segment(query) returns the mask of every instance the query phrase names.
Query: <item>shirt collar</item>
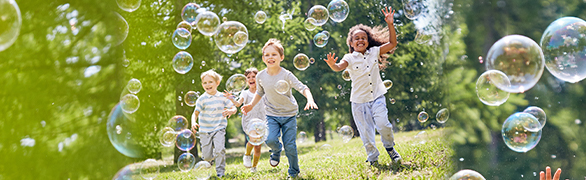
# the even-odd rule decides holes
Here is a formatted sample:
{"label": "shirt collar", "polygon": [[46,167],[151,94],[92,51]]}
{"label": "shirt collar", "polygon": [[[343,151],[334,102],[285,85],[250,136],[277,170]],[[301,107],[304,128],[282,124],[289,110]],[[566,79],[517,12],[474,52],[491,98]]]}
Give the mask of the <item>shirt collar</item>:
{"label": "shirt collar", "polygon": [[359,55],[366,56],[368,56],[370,52],[370,49],[367,49],[364,54],[365,55],[362,55],[362,53],[355,51],[351,54],[356,57],[357,56],[361,56]]}

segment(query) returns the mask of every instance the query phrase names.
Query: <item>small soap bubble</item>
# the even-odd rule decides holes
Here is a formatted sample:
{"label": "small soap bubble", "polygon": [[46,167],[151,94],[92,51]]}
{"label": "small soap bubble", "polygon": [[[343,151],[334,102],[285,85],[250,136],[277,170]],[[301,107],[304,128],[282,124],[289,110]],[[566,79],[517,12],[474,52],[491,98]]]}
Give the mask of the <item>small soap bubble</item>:
{"label": "small soap bubble", "polygon": [[404,15],[409,19],[411,20],[415,20],[416,19],[422,14],[424,7],[422,0],[402,0],[403,8]]}
{"label": "small soap bubble", "polygon": [[304,131],[300,131],[298,135],[297,136],[297,140],[299,143],[299,144],[303,143],[307,141],[307,135]]}
{"label": "small soap bubble", "polygon": [[478,57],[479,63],[483,63],[484,61],[483,62],[483,57],[481,56]]}
{"label": "small soap bubble", "polygon": [[196,160],[194,155],[188,152],[184,152],[186,153],[181,154],[177,160],[177,164],[179,169],[183,172],[187,172],[194,168],[195,164],[195,160]]}
{"label": "small soap bubble", "polygon": [[350,141],[353,137],[354,135],[354,131],[351,126],[345,125],[338,129],[337,130],[338,134],[340,135],[344,143],[346,143]]}
{"label": "small soap bubble", "polygon": [[[512,151],[524,153],[534,148],[538,143],[540,139],[542,134],[541,130],[534,132],[528,130],[523,126],[531,126],[529,127],[539,126],[539,121],[533,115],[526,113],[520,112],[512,115],[507,118],[503,124],[501,132],[505,143]],[[537,124],[535,125],[527,125],[529,124]]]}
{"label": "small soap bubble", "polygon": [[247,131],[248,136],[248,140],[251,144],[256,146],[260,145],[265,142],[268,136],[268,127],[266,122],[257,118],[255,118],[250,121],[250,124]]}
{"label": "small soap bubble", "polygon": [[332,146],[328,144],[323,144],[325,145],[320,146],[319,150],[325,155],[322,155],[326,158],[332,158],[333,150]]}
{"label": "small soap bubble", "polygon": [[190,129],[186,129],[181,131],[177,134],[176,140],[176,144],[177,148],[183,151],[189,151],[195,146],[196,140],[195,135]]}
{"label": "small soap bubble", "polygon": [[182,20],[187,22],[194,28],[195,28],[196,22],[196,18],[198,14],[197,11],[199,10],[200,6],[194,3],[187,3],[183,8],[181,12],[181,18],[184,19]]}
{"label": "small soap bubble", "polygon": [[555,155],[551,155],[552,160],[553,159],[556,159],[558,157]]}
{"label": "small soap bubble", "polygon": [[396,102],[397,101],[393,98],[391,98],[390,101],[391,104],[395,104]]}
{"label": "small soap bubble", "polygon": [[348,70],[349,69],[345,69],[342,73],[342,78],[346,81],[350,81],[351,79],[350,74]]}
{"label": "small soap bubble", "polygon": [[228,19],[225,17],[223,17],[222,20],[222,22],[226,22]]}
{"label": "small soap bubble", "polygon": [[313,41],[316,46],[321,48],[327,45],[328,41],[328,36],[325,34],[321,32],[319,33],[318,33],[314,36]]}
{"label": "small soap bubble", "polygon": [[234,21],[228,21],[221,24],[218,29],[214,36],[214,40],[216,45],[220,50],[229,55],[234,54],[238,52],[244,48],[248,41],[248,32],[246,26],[240,22]]}
{"label": "small soap bubble", "polygon": [[137,111],[140,105],[140,103],[139,99],[136,95],[132,94],[127,94],[123,96],[120,101],[120,105],[122,109],[125,113],[127,113],[131,114]]}
{"label": "small soap bubble", "polygon": [[[526,128],[531,131],[537,131],[543,128],[546,123],[546,115],[543,109],[540,108],[536,106],[531,106],[527,108],[522,112],[528,113],[532,115],[536,118],[538,119],[540,126],[533,127],[529,127],[523,126]],[[531,124],[534,125],[538,125],[536,124]]]}
{"label": "small soap bubble", "polygon": [[141,90],[142,86],[141,82],[137,79],[133,78],[128,82],[126,87],[129,92],[133,94],[137,94]]}
{"label": "small soap bubble", "polygon": [[190,128],[187,126],[189,126],[187,118],[181,115],[175,115],[177,116],[173,116],[168,122],[166,126],[171,128],[176,132],[178,132]]}
{"label": "small soap bubble", "polygon": [[340,85],[337,86],[338,89],[342,89],[342,86]]}
{"label": "small soap bubble", "polygon": [[211,36],[215,34],[217,32],[220,25],[220,20],[218,16],[213,12],[209,11],[205,11],[198,14],[195,21],[198,31],[202,34],[206,36]]}
{"label": "small soap bubble", "polygon": [[502,104],[508,100],[510,93],[502,90],[498,88],[495,84],[507,84],[509,81],[508,77],[500,71],[496,70],[488,70],[481,75],[478,79],[476,83],[476,92],[478,97],[481,102],[487,105],[492,106],[498,106]]}
{"label": "small soap bubble", "polygon": [[423,123],[427,121],[429,117],[427,113],[424,111],[423,111],[419,113],[417,118],[419,122]]}
{"label": "small soap bubble", "polygon": [[580,119],[577,119],[573,122],[578,125],[582,123]]}
{"label": "small soap bubble", "polygon": [[159,162],[154,159],[148,159],[141,163],[140,168],[140,175],[146,180],[152,180],[156,178],[159,175],[160,171],[160,166]]}
{"label": "small soap bubble", "polygon": [[138,158],[143,157],[144,153],[144,147],[140,146],[138,141],[130,136],[127,136],[127,134],[134,133],[140,133],[141,128],[137,127],[134,119],[130,119],[131,116],[125,115],[119,102],[112,110],[108,116],[107,129],[108,138],[113,146],[121,153],[126,156],[134,158]]}
{"label": "small soap bubble", "polygon": [[188,30],[191,35],[192,32],[193,27],[192,26],[189,22],[185,21],[181,21],[177,26],[177,29],[182,28]]}
{"label": "small soap bubble", "polygon": [[316,20],[310,17],[308,17],[304,22],[304,26],[306,30],[311,31],[315,30],[317,26],[315,24],[317,23]]}
{"label": "small soap bubble", "polygon": [[307,69],[310,65],[310,61],[307,55],[303,54],[304,53],[299,53],[294,57],[293,62],[295,68],[302,71]]}
{"label": "small soap bubble", "polygon": [[196,100],[200,97],[199,96],[195,91],[190,91],[186,93],[184,98],[185,102],[187,105],[192,107],[196,105],[195,104]]}
{"label": "small soap bubble", "polygon": [[215,171],[215,170],[209,162],[203,160],[196,163],[193,169],[194,169],[193,174],[195,179],[200,180],[206,180],[210,178]]}
{"label": "small soap bubble", "polygon": [[315,63],[315,59],[313,57],[309,59],[310,64],[314,64]]}
{"label": "small soap bubble", "polygon": [[329,17],[329,15],[328,11],[325,6],[319,5],[314,5],[308,12],[308,17],[310,17],[316,20],[315,24],[313,25],[317,26],[321,26],[324,25],[327,21]]}
{"label": "small soap bubble", "polygon": [[574,83],[578,82],[586,78],[586,55],[586,41],[584,37],[586,33],[586,21],[575,17],[563,17],[554,21],[547,27],[542,36],[540,42],[541,48],[545,57],[545,66],[550,73],[557,78],[567,82]]}
{"label": "small soap bubble", "polygon": [[255,14],[254,18],[256,22],[256,23],[261,24],[262,24],[266,21],[267,17],[267,14],[263,11],[259,11]]}
{"label": "small soap bubble", "polygon": [[283,94],[287,93],[290,89],[290,85],[287,81],[283,80],[279,80],[275,85],[275,89],[279,94]]}
{"label": "small soap bubble", "polygon": [[172,36],[172,42],[175,46],[176,47],[182,50],[184,50],[190,46],[192,41],[191,34],[189,30],[184,28],[177,28],[174,32]]}
{"label": "small soap bubble", "polygon": [[185,74],[191,70],[193,66],[193,57],[188,52],[184,51],[179,51],[174,57],[172,61],[172,64],[175,71],[180,74]]}
{"label": "small soap bubble", "polygon": [[330,36],[330,35],[329,31],[325,31],[325,30],[320,33],[322,33],[327,36],[325,38],[324,40],[328,40]]}
{"label": "small soap bubble", "polygon": [[436,120],[440,123],[445,123],[449,118],[449,114],[450,116],[448,109],[446,108],[442,108],[444,109],[439,110],[436,115]]}
{"label": "small soap bubble", "polygon": [[[453,175],[451,176],[449,180],[486,180],[481,174],[473,170],[465,169],[459,171]],[[463,160],[463,158],[460,159]]]}
{"label": "small soap bubble", "polygon": [[226,90],[230,92],[235,95],[240,94],[241,91],[245,89],[247,85],[247,81],[246,76],[245,76],[242,74],[233,74],[226,82]]}
{"label": "small soap bubble", "polygon": [[161,144],[162,145],[166,147],[170,147],[175,143],[177,134],[172,128],[168,127],[165,127],[160,131],[159,136],[159,140]]}
{"label": "small soap bubble", "polygon": [[384,80],[383,83],[385,87],[387,90],[391,88],[393,86],[393,82],[392,81],[387,79],[388,80]]}
{"label": "small soap bubble", "polygon": [[349,7],[347,3],[343,0],[333,0],[328,4],[327,8],[329,13],[329,17],[334,21],[339,23],[343,21],[348,17],[349,11]]}

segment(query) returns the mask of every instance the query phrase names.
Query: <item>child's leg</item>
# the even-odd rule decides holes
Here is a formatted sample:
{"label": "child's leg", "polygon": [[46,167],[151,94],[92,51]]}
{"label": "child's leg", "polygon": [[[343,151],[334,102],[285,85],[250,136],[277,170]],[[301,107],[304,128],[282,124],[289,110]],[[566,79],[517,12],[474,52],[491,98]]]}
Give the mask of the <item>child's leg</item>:
{"label": "child's leg", "polygon": [[270,151],[272,154],[271,153],[271,158],[277,160],[277,162],[280,158],[280,155],[282,147],[282,145],[280,141],[279,143],[279,138],[281,135],[281,125],[277,120],[278,117],[268,116],[267,117],[267,121],[269,133],[267,138],[266,143],[271,149]]}
{"label": "child's leg", "polygon": [[225,171],[225,133],[226,135],[225,129],[221,129],[214,133],[213,138],[214,151],[216,168],[216,173],[219,175],[223,176]]}
{"label": "child's leg", "polygon": [[[256,146],[253,146],[249,141],[246,145],[246,150],[245,154],[246,156],[250,156],[253,148],[254,147]],[[256,152],[255,153],[256,155]]]}
{"label": "child's leg", "polygon": [[282,137],[284,146],[288,160],[289,164],[289,168],[288,172],[291,177],[296,177],[300,171],[298,163],[298,155],[296,143],[297,125],[296,116],[291,116],[293,117],[287,117],[287,119],[284,119],[285,121],[282,127],[283,136]]}
{"label": "child's leg", "polygon": [[367,155],[367,161],[373,162],[378,160],[379,153],[376,147],[375,142],[375,124],[372,118],[372,113],[370,109],[370,105],[371,101],[366,103],[352,103],[352,113],[355,123],[360,134],[360,137],[363,142],[363,147],[364,145]]}
{"label": "child's leg", "polygon": [[252,167],[257,167],[257,165],[261,155],[261,147],[263,146],[259,145],[258,146],[254,146],[254,150],[253,163]]}
{"label": "child's leg", "polygon": [[373,106],[372,104],[372,109],[374,120],[377,130],[380,134],[383,145],[386,149],[390,149],[393,148],[394,144],[393,125],[389,122],[388,117],[388,111],[386,105],[386,100],[384,96],[381,96],[375,100]]}
{"label": "child's leg", "polygon": [[212,137],[210,134],[206,133],[200,132],[200,140],[202,151],[202,159],[209,162],[213,160]]}

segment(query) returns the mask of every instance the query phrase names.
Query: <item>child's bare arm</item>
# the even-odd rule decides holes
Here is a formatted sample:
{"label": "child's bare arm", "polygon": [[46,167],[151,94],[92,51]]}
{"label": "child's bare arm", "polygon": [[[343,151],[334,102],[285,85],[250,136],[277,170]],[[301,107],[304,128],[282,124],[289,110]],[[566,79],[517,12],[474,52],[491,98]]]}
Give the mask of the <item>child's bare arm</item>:
{"label": "child's bare arm", "polygon": [[331,52],[327,54],[327,59],[324,59],[324,60],[328,65],[330,68],[336,72],[346,69],[347,65],[348,67],[348,62],[344,60],[342,60],[338,63],[336,63],[338,58],[339,57],[335,57],[335,53],[332,54]]}
{"label": "child's bare arm", "polygon": [[260,95],[256,94],[254,99],[253,100],[250,104],[247,104],[241,107],[241,110],[245,115],[252,110],[253,107],[260,101],[262,97]]}
{"label": "child's bare arm", "polygon": [[233,99],[236,98],[232,95],[233,94],[225,90],[225,92],[223,93],[225,97],[229,99],[236,107],[240,107],[241,106],[243,102],[243,98],[239,98],[238,100]]}
{"label": "child's bare arm", "polygon": [[307,99],[307,103],[304,109],[304,110],[313,109],[318,109],[318,107],[316,103],[315,103],[313,98],[312,93],[311,93],[309,88],[305,88],[307,89],[304,89],[302,93]]}
{"label": "child's bare arm", "polygon": [[192,130],[193,132],[197,132],[197,130],[199,127],[199,126],[196,122],[198,116],[200,112],[198,111],[194,111],[194,113],[193,113],[191,118]]}
{"label": "child's bare arm", "polygon": [[385,17],[385,21],[387,22],[389,30],[389,42],[382,45],[381,44],[380,51],[380,55],[385,54],[394,49],[397,45],[396,35],[394,25],[394,11],[391,6],[387,8],[383,8],[382,11],[384,13]]}

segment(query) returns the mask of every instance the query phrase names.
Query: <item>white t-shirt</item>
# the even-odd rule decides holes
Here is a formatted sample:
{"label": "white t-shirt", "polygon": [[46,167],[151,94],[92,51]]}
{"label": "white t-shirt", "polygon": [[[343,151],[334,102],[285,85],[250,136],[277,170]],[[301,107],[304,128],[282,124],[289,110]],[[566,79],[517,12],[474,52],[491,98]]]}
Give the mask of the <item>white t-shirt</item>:
{"label": "white t-shirt", "polygon": [[[242,126],[243,130],[247,133],[250,122],[252,119],[257,118],[266,122],[266,115],[264,103],[264,97],[260,102],[255,105],[252,110],[245,115],[242,116]],[[243,99],[243,104],[247,104],[251,103],[256,95],[256,94],[251,92],[247,89],[248,90],[243,90],[240,95],[239,98]]]}
{"label": "white t-shirt", "polygon": [[348,65],[347,68],[351,78],[352,82],[352,87],[350,101],[356,103],[364,103],[368,102],[373,101],[377,98],[385,94],[387,91],[383,83],[380,75],[380,71],[378,61],[379,56],[380,52],[380,47],[374,46],[369,49],[363,54],[359,52],[354,52],[350,54],[345,54],[341,61],[347,61]]}

